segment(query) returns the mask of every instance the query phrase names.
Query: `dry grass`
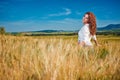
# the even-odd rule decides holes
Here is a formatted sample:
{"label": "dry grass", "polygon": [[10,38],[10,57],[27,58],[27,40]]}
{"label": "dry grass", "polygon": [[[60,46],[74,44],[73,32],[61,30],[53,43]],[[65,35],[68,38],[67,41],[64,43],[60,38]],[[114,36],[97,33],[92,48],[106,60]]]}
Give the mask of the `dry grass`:
{"label": "dry grass", "polygon": [[[120,46],[119,48],[120,42],[120,37],[110,37],[100,36],[98,37],[99,43],[103,46],[99,47],[95,47],[93,52],[93,48],[88,50],[87,48],[83,49],[80,48],[77,43],[77,36],[73,36],[69,37],[61,36],[55,37],[57,36],[47,37],[26,37],[22,36],[18,37],[12,36],[5,36],[0,35],[0,80],[120,80]],[[85,55],[84,55],[87,50],[88,55],[88,59],[86,59]]]}

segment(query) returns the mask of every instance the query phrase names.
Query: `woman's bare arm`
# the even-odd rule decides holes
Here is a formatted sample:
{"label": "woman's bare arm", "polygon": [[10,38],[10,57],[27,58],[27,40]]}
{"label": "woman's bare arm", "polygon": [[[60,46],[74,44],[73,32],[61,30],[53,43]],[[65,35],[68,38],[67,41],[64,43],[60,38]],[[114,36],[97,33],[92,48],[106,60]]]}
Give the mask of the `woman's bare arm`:
{"label": "woman's bare arm", "polygon": [[78,43],[81,47],[85,46],[85,42],[83,40],[82,42],[78,42]]}
{"label": "woman's bare arm", "polygon": [[97,40],[94,40],[94,41],[96,45],[96,46],[100,46],[100,45]]}

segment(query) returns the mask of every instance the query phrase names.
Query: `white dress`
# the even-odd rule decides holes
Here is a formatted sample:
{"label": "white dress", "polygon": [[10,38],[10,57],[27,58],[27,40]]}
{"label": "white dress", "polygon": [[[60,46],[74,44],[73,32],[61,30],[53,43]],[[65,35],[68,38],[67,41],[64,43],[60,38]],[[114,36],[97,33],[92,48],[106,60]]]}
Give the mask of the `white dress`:
{"label": "white dress", "polygon": [[84,24],[86,25],[82,26],[83,27],[79,30],[78,35],[78,42],[80,42],[84,41],[85,42],[85,46],[93,46],[91,40],[91,38],[95,40],[96,40],[96,35],[93,35],[93,37],[90,33],[89,28],[89,24]]}

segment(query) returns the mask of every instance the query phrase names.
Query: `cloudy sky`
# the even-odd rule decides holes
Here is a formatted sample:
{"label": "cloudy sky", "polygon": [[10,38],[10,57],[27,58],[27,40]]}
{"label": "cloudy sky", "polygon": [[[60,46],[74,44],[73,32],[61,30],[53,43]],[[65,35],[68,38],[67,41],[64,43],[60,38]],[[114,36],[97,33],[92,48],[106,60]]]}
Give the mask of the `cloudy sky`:
{"label": "cloudy sky", "polygon": [[97,22],[97,27],[103,27],[109,24],[120,24],[120,5],[120,0],[0,0],[0,26],[6,27],[5,28],[7,32],[14,32],[29,31],[48,30],[79,30],[83,24],[82,23],[82,18],[85,13],[89,11],[93,12],[96,16]]}

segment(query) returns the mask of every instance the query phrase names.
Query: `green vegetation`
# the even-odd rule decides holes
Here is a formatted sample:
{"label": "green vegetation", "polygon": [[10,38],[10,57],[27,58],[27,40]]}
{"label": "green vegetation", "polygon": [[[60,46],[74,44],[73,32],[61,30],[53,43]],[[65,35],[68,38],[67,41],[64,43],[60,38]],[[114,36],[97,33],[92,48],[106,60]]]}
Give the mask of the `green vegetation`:
{"label": "green vegetation", "polygon": [[[10,34],[17,36],[21,35],[26,36],[73,36],[78,34],[78,32],[73,31],[69,32],[70,31],[66,32],[14,32]],[[99,31],[98,30],[97,35],[107,35],[120,36],[120,30],[114,30],[116,31],[110,30],[108,31]]]}
{"label": "green vegetation", "polygon": [[5,28],[4,27],[0,27],[0,34],[2,34],[2,35],[6,33]]}
{"label": "green vegetation", "polygon": [[111,35],[116,36],[120,36],[120,30],[109,30],[105,31],[106,30],[102,31],[98,31],[97,34],[100,35]]}

